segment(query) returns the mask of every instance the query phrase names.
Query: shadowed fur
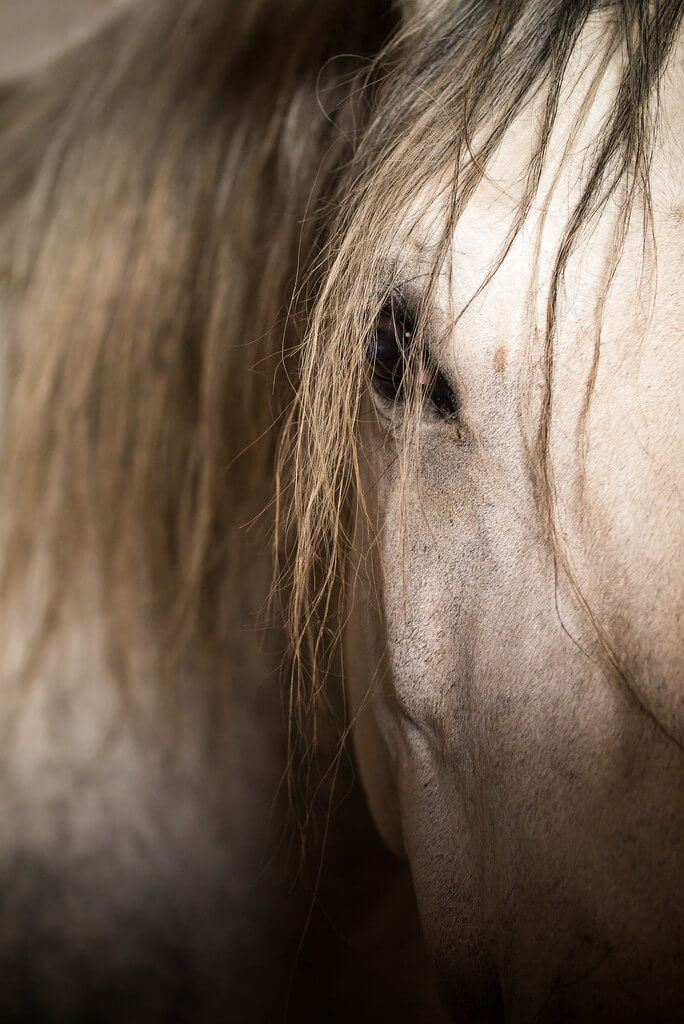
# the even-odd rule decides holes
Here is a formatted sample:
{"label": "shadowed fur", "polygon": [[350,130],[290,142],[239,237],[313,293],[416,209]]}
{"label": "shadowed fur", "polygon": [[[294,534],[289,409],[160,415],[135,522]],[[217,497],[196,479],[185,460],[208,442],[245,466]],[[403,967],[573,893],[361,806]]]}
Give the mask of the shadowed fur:
{"label": "shadowed fur", "polygon": [[[276,440],[282,410],[290,400],[303,308],[293,308],[294,287],[322,245],[330,197],[366,104],[353,85],[395,22],[385,4],[264,0],[144,0],[91,41],[42,73],[3,88],[0,98],[0,678],[2,682],[0,802],[2,806],[0,957],[3,1020],[281,1020],[289,997],[293,1020],[317,1019],[332,998],[344,1017],[377,1019],[377,1004],[395,1005],[404,1020],[420,1020],[437,999],[415,978],[404,993],[378,981],[385,930],[398,933],[409,976],[422,960],[410,888],[403,868],[387,862],[348,767],[341,785],[347,795],[341,831],[326,826],[334,794],[320,781],[331,875],[364,850],[355,885],[364,909],[318,868],[320,834],[313,839],[316,879],[339,934],[313,905],[310,880],[290,848],[290,819],[282,795],[286,726],[279,671],[288,644],[277,615],[264,616],[270,588]],[[380,901],[371,863],[383,874]]]}
{"label": "shadowed fur", "polygon": [[[290,302],[296,276],[311,258],[320,228],[320,208],[338,164],[349,156],[348,138],[355,114],[342,101],[364,51],[371,53],[384,22],[374,11],[350,17],[337,5],[149,2],[140,6],[59,67],[4,91],[0,113],[0,216],[6,324],[2,465],[2,605],[6,608],[37,571],[39,597],[32,597],[29,677],[45,627],[53,622],[81,574],[95,571],[114,661],[123,677],[137,641],[146,633],[170,665],[185,646],[211,645],[225,619],[221,595],[231,579],[233,550],[244,527],[272,502],[274,440],[287,386],[286,373],[275,374],[282,354],[299,334]],[[357,56],[328,61],[340,46]]]}

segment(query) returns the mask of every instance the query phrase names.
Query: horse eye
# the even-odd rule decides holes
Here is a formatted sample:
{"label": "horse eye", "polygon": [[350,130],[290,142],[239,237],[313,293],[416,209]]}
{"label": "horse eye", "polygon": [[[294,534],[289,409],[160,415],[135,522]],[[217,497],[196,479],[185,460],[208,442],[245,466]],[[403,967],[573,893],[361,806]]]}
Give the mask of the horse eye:
{"label": "horse eye", "polygon": [[422,352],[412,352],[413,328],[408,321],[399,319],[395,313],[385,309],[379,315],[366,344],[366,357],[370,368],[372,385],[376,392],[384,398],[395,403],[402,400],[406,395],[412,379],[422,392],[423,398],[443,419],[452,420],[457,417],[458,411],[456,397],[444,376],[433,367],[427,355]]}
{"label": "horse eye", "polygon": [[374,328],[369,337],[366,348],[366,357],[370,367],[372,383],[376,391],[384,397],[395,402],[401,397],[409,367],[409,357],[408,346],[410,345],[411,331],[406,325],[402,325],[392,313],[383,310],[378,317]]}

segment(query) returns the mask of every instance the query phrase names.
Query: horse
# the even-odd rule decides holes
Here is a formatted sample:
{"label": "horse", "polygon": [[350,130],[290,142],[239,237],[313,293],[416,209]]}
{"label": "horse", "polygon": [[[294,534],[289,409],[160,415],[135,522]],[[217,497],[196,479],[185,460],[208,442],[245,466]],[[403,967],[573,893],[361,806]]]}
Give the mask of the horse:
{"label": "horse", "polygon": [[289,712],[287,637],[278,595],[272,597],[276,439],[292,390],[305,305],[296,303],[300,279],[319,256],[335,184],[367,107],[358,85],[396,22],[396,12],[374,0],[355,10],[339,0],[312,5],[296,0],[144,0],[52,64],[0,89],[0,533],[0,817],[0,1016],[3,1021],[69,1022],[372,1021],[386,1013],[406,1024],[446,1020],[422,941],[408,868],[385,849],[372,824],[350,757],[341,701],[332,697],[316,737],[298,735]]}
{"label": "horse", "polygon": [[684,100],[682,3],[465,1],[452,3],[415,3],[403,29],[379,58],[385,73],[338,194],[338,204],[302,356],[297,402],[283,436],[281,458],[282,532],[291,538],[282,566],[290,581],[289,622],[295,660],[323,688],[334,639],[341,645],[357,758],[373,817],[388,846],[409,861],[423,929],[453,1021],[676,1020],[684,1004],[684,789],[678,412],[684,306],[678,282],[683,253]]}
{"label": "horse", "polygon": [[[672,1019],[681,1001],[681,703],[677,692],[674,377],[681,302],[675,285],[681,211],[681,3],[626,0],[468,0],[367,5],[148,0],[47,72],[3,91],[0,109],[0,275],[3,315],[1,520],[3,905],[0,915],[3,1018],[27,1020],[278,1020],[463,1020]],[[313,879],[301,882],[288,805],[304,798],[300,836],[313,856]],[[424,946],[439,974],[440,1002]]]}

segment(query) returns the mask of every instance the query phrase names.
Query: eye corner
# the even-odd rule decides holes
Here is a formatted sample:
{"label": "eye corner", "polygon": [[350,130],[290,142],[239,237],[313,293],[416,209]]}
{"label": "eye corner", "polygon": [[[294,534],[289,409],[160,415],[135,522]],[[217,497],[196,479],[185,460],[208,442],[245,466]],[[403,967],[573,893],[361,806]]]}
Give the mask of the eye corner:
{"label": "eye corner", "polygon": [[451,385],[442,372],[435,368],[433,375],[429,396],[431,403],[444,421],[450,423],[457,423],[459,419],[460,406],[456,395]]}

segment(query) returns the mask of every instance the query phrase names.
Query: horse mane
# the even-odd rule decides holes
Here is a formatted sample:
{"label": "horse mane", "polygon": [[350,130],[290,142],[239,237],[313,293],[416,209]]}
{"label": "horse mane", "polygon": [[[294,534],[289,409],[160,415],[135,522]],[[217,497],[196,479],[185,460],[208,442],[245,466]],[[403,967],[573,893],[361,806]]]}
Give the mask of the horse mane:
{"label": "horse mane", "polygon": [[[570,56],[589,16],[602,11],[610,19],[603,50],[623,54],[623,75],[589,179],[558,255],[546,329],[544,407],[536,446],[541,493],[552,526],[552,476],[548,458],[556,303],[569,256],[589,221],[622,188],[626,219],[637,195],[647,197],[653,97],[682,19],[678,1],[463,0],[457,4],[414,4],[402,31],[382,0],[364,4],[267,0],[149,0],[126,12],[94,39],[39,75],[0,90],[0,291],[6,339],[0,357],[0,620],[8,636],[18,602],[29,676],[43,644],[85,578],[95,590],[117,674],[124,677],[140,630],[153,635],[163,662],[174,662],[185,648],[215,647],[226,619],[226,593],[235,587],[248,522],[264,551],[276,517],[276,451],[282,435],[279,511],[293,650],[312,670],[324,639],[336,634],[335,609],[349,543],[349,512],[360,492],[356,419],[363,383],[358,352],[391,283],[383,258],[396,213],[446,172],[445,229],[432,254],[433,284],[447,257],[450,234],[506,129],[534,96],[544,94],[543,119],[515,229],[520,230],[537,189]],[[318,303],[298,302],[301,281],[317,282]],[[288,426],[280,431],[294,391],[299,388]]]}
{"label": "horse mane", "polygon": [[139,632],[152,632],[165,664],[188,648],[214,644],[222,629],[225,589],[235,588],[245,526],[263,513],[255,528],[262,548],[270,543],[278,420],[292,391],[288,379],[302,321],[292,302],[298,277],[320,249],[324,206],[341,165],[351,157],[349,139],[361,106],[347,99],[358,71],[376,53],[393,20],[382,2],[351,6],[344,0],[283,3],[277,0],[146,0],[50,69],[0,91],[0,288],[6,337],[0,352],[0,617],[8,637],[16,598],[27,651],[21,671],[32,672],[39,652],[86,576],[105,621],[111,661],[124,676]]}
{"label": "horse mane", "polygon": [[[581,0],[570,4],[560,0],[465,0],[457,4],[412,4],[413,15],[377,59],[386,72],[352,162],[339,187],[340,209],[325,254],[324,282],[308,328],[296,405],[283,440],[280,465],[283,499],[282,533],[291,536],[289,625],[292,647],[306,677],[325,672],[330,641],[343,627],[348,558],[355,529],[374,529],[363,503],[360,466],[363,459],[357,428],[366,379],[363,349],[380,309],[392,298],[402,270],[388,261],[388,253],[403,251],[425,210],[407,217],[421,195],[429,197],[441,216],[439,233],[426,256],[426,285],[413,319],[415,337],[423,329],[440,274],[450,275],[449,253],[454,229],[510,125],[535,100],[541,112],[512,231],[480,289],[493,277],[526,220],[539,187],[572,56],[590,17],[605,19],[594,43],[599,67],[589,93],[599,86],[611,59],[618,57],[619,81],[599,139],[586,161],[587,177],[556,256],[543,334],[542,403],[530,459],[557,573],[564,572],[596,633],[603,658],[641,704],[637,689],[575,583],[556,530],[553,473],[549,455],[556,324],[565,268],[579,241],[606,204],[614,201],[620,210],[614,248],[618,260],[635,205],[643,209],[644,245],[647,249],[650,211],[649,171],[653,142],[658,130],[658,89],[683,19],[679,0]],[[405,402],[404,435],[398,456],[407,468],[415,434],[418,399]],[[599,331],[585,397],[586,418],[599,358]]]}

